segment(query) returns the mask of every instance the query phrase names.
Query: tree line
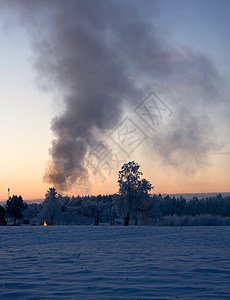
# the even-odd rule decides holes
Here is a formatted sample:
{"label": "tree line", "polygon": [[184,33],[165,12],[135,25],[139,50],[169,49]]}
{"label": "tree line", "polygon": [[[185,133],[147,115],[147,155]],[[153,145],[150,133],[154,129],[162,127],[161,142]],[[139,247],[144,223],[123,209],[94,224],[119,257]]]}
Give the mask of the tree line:
{"label": "tree line", "polygon": [[183,196],[177,197],[157,195],[151,195],[150,191],[155,188],[145,179],[140,178],[144,175],[140,171],[140,166],[134,161],[123,165],[118,174],[118,179],[119,193],[111,195],[85,196],[74,196],[72,197],[59,195],[55,188],[49,188],[42,203],[26,204],[23,201],[21,196],[14,196],[7,200],[5,208],[8,214],[16,225],[16,218],[23,219],[23,223],[34,224],[43,224],[45,220],[48,225],[97,225],[101,224],[120,225],[172,225],[178,226],[187,225],[230,225],[230,196],[224,197],[220,194],[216,196],[203,198],[199,199],[195,197],[187,201]]}
{"label": "tree line", "polygon": [[[110,195],[86,196],[76,196],[71,197],[58,195],[55,189],[51,188],[48,192],[43,203],[26,204],[18,215],[14,213],[9,214],[13,219],[14,223],[16,223],[15,215],[25,223],[32,224],[43,224],[45,220],[48,225],[97,225],[101,224],[120,225],[127,225],[127,210],[124,209],[124,203],[119,194]],[[190,200],[186,200],[183,196],[177,198],[169,196],[154,195],[140,205],[137,202],[129,214],[130,224],[135,225],[176,225],[180,226],[185,225],[230,225],[230,196],[224,197],[221,195],[199,199],[195,197]]]}

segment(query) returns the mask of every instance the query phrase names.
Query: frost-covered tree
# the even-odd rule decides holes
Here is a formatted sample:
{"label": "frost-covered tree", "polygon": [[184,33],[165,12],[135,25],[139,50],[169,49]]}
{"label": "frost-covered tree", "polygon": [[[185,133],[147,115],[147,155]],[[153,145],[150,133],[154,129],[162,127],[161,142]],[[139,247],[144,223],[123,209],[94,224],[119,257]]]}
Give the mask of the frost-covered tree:
{"label": "frost-covered tree", "polygon": [[146,204],[143,208],[144,201],[146,203],[148,196],[149,191],[154,188],[153,187],[150,182],[145,179],[141,179],[141,175],[143,175],[143,173],[139,171],[140,166],[135,161],[131,161],[131,162],[124,164],[118,174],[118,180],[119,188],[120,200],[117,207],[118,211],[118,215],[121,211],[124,216],[124,225],[128,227],[130,219],[130,214],[135,211],[142,211],[147,209]]}
{"label": "frost-covered tree", "polygon": [[60,195],[59,198],[55,188],[49,188],[45,196],[45,199],[43,203],[42,213],[42,217],[49,225],[60,224],[62,223],[63,216],[63,212],[62,208],[63,206],[60,200]]}
{"label": "frost-covered tree", "polygon": [[42,204],[34,203],[30,203],[32,204],[27,204],[27,209],[23,211],[23,216],[24,222],[28,222],[26,221],[30,222],[28,223],[32,222],[36,223],[39,222],[39,216],[42,208]]}
{"label": "frost-covered tree", "polygon": [[23,210],[27,207],[23,200],[21,196],[13,195],[11,198],[10,196],[6,203],[6,210],[9,217],[13,218],[14,225],[16,225],[16,219],[18,218],[22,218],[22,214]]}

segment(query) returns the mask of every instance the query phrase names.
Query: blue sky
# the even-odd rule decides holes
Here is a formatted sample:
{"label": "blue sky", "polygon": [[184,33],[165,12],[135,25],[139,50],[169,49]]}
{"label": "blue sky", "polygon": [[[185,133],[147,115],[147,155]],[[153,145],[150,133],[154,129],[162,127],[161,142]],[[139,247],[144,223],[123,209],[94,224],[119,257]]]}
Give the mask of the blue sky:
{"label": "blue sky", "polygon": [[1,67],[0,76],[0,92],[1,96],[0,101],[1,106],[0,115],[1,141],[1,154],[0,158],[1,164],[1,185],[0,198],[3,199],[7,196],[7,188],[11,187],[12,193],[19,194],[24,190],[28,190],[28,197],[35,192],[34,196],[39,197],[42,191],[36,193],[36,189],[39,185],[39,190],[46,188],[41,183],[44,170],[44,164],[48,157],[48,150],[51,138],[50,125],[50,120],[53,115],[51,98],[37,89],[33,70],[31,64],[32,53],[29,46],[28,37],[23,29],[9,26],[5,18],[1,18],[0,27],[1,52],[0,63]]}

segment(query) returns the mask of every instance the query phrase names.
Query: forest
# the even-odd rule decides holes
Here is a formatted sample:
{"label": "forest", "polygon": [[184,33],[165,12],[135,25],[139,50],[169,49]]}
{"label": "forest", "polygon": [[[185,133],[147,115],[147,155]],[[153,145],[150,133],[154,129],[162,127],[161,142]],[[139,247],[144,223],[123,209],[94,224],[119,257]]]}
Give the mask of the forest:
{"label": "forest", "polygon": [[[44,201],[40,203],[25,204],[22,212],[18,220],[20,224],[43,225],[44,221],[49,225],[98,225],[102,224],[119,225],[123,225],[124,211],[122,207],[120,195],[116,194],[112,195],[84,196],[71,197],[55,194],[56,190],[50,189]],[[220,194],[216,196],[198,199],[197,196],[188,201],[182,196],[178,198],[169,196],[162,197],[161,194],[157,195],[154,194],[149,197],[148,201],[141,205],[135,204],[130,215],[130,225],[153,225],[176,226],[215,225],[230,225],[230,196],[224,197]]]}
{"label": "forest", "polygon": [[140,166],[134,161],[123,165],[118,174],[118,180],[119,192],[111,195],[67,196],[60,195],[55,188],[49,188],[42,203],[38,203],[28,204],[24,202],[21,196],[14,196],[9,198],[6,202],[5,209],[7,216],[7,224],[11,223],[15,224],[48,225],[98,225],[102,224],[119,225],[131,225],[154,226],[158,225],[169,226],[226,225],[230,225],[230,196],[223,197],[220,193],[212,197],[200,198],[194,197],[187,201],[183,196],[177,197],[168,195],[164,196],[149,193],[154,188],[150,182],[140,177],[144,174],[139,170]]}

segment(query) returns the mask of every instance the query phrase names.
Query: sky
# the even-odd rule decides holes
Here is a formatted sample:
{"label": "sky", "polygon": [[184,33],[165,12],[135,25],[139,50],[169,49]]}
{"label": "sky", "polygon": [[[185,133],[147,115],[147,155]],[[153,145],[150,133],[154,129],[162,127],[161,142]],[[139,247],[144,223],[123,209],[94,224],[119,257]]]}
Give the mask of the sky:
{"label": "sky", "polygon": [[230,162],[229,119],[230,106],[229,93],[230,64],[229,51],[229,1],[206,0],[200,1],[179,0],[149,1],[90,1],[47,1],[35,0],[28,5],[28,1],[0,1],[0,38],[1,42],[0,71],[0,137],[1,141],[0,156],[0,201],[7,199],[9,187],[11,194],[20,194],[26,200],[43,198],[47,189],[53,185],[61,194],[104,194],[118,192],[117,173],[123,163],[134,160],[140,164],[143,176],[151,182],[157,193],[230,192],[229,166]]}

